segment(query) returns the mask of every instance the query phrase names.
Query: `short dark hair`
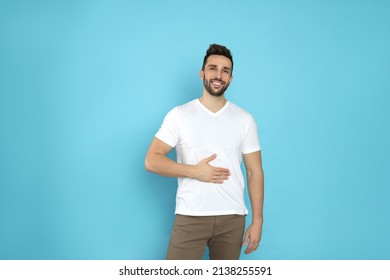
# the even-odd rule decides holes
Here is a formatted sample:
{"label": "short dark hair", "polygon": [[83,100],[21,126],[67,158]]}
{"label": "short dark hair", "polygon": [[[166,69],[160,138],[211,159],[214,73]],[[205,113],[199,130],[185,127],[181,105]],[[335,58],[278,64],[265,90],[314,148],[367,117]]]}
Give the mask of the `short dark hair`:
{"label": "short dark hair", "polygon": [[205,56],[203,61],[202,70],[204,70],[208,57],[212,55],[221,55],[226,57],[230,59],[232,66],[231,72],[233,72],[233,58],[231,53],[230,50],[225,47],[226,46],[215,44],[211,44],[208,49]]}

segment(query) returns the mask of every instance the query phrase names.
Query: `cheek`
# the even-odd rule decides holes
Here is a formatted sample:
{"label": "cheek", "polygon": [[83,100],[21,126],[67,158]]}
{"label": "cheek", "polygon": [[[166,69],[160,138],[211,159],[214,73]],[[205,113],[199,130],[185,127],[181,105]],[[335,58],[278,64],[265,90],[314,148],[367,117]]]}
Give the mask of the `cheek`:
{"label": "cheek", "polygon": [[225,78],[224,80],[226,84],[230,84],[231,80],[229,76],[228,78]]}
{"label": "cheek", "polygon": [[231,78],[231,75],[226,73],[225,72],[222,76],[223,78],[226,82],[230,82]]}

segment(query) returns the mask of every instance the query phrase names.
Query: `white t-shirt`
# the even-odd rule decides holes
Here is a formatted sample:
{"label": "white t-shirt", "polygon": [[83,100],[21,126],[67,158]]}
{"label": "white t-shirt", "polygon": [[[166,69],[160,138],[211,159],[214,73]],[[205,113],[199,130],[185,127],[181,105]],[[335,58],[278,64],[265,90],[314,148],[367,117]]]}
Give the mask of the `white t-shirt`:
{"label": "white t-shirt", "polygon": [[246,215],[248,211],[244,203],[244,178],[240,167],[242,160],[242,155],[260,150],[256,124],[252,116],[247,112],[228,101],[222,109],[215,113],[206,108],[199,100],[198,98],[183,105],[175,107],[166,116],[161,127],[155,136],[159,139],[172,147],[176,147],[177,162],[192,165],[196,164],[203,159],[217,153],[216,159],[208,163],[213,166],[226,168],[230,170],[229,179],[220,184],[208,183],[189,178],[178,178],[178,187],[176,199],[176,214],[199,216],[227,215],[232,214]]}

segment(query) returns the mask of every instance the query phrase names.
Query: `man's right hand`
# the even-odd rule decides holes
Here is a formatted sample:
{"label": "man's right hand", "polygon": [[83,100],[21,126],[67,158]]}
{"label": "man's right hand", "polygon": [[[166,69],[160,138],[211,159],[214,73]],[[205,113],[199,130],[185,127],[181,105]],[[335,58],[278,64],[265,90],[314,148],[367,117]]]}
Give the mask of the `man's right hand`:
{"label": "man's right hand", "polygon": [[197,176],[194,178],[200,181],[213,183],[217,184],[221,184],[225,182],[224,181],[228,179],[230,175],[230,171],[228,169],[220,167],[215,167],[210,165],[209,162],[213,161],[217,156],[216,154],[215,154],[211,156],[203,159],[196,165],[195,164],[196,172]]}
{"label": "man's right hand", "polygon": [[150,146],[145,159],[145,166],[147,171],[156,173],[167,177],[190,178],[196,179],[200,181],[213,183],[217,184],[221,184],[230,177],[230,171],[225,168],[211,166],[209,163],[218,156],[215,154],[209,157],[203,159],[198,163],[194,165],[190,164],[177,163],[166,156],[167,154],[173,147],[155,137],[154,138]]}

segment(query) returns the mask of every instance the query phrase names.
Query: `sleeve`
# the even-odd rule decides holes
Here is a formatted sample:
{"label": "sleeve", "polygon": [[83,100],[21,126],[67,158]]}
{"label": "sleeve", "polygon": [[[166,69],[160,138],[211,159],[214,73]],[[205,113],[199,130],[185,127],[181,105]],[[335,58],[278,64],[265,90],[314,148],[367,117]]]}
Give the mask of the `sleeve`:
{"label": "sleeve", "polygon": [[175,108],[168,112],[168,114],[166,115],[162,124],[155,136],[156,137],[167,144],[172,147],[175,147],[179,141],[180,129],[180,121],[177,107],[175,107]]}
{"label": "sleeve", "polygon": [[244,137],[244,144],[243,153],[246,154],[258,151],[261,149],[259,140],[258,135],[256,123],[252,116],[250,115],[247,121],[245,126]]}

